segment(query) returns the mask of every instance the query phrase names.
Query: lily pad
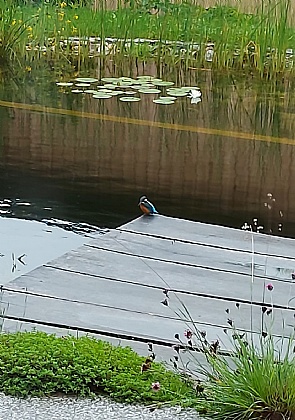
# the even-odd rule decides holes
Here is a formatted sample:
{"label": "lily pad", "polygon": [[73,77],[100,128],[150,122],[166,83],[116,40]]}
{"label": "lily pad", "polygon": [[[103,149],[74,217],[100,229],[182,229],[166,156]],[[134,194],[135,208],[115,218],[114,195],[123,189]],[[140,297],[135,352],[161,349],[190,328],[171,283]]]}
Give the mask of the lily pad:
{"label": "lily pad", "polygon": [[157,86],[173,86],[174,84],[174,82],[166,81],[158,81],[152,80],[152,83]]}
{"label": "lily pad", "polygon": [[120,88],[129,87],[134,83],[131,81],[127,81],[119,80],[117,86],[122,87]]}
{"label": "lily pad", "polygon": [[164,99],[166,100],[160,99],[154,99],[153,102],[157,104],[167,105],[174,104],[175,102],[174,100],[170,100]]}
{"label": "lily pad", "polygon": [[84,92],[84,93],[95,94],[97,91],[93,89],[86,89]]}
{"label": "lily pad", "polygon": [[88,83],[76,83],[75,86],[78,87],[90,87],[90,84]]}
{"label": "lily pad", "polygon": [[169,101],[173,100],[173,101],[177,99],[177,97],[171,96],[160,96],[159,99],[164,100],[169,100]]}
{"label": "lily pad", "polygon": [[109,93],[114,96],[118,95],[125,94],[125,92],[120,90],[114,90]]}
{"label": "lily pad", "polygon": [[134,79],[130,77],[123,77],[125,76],[121,77],[120,76],[119,80],[124,81],[133,81]]}
{"label": "lily pad", "polygon": [[127,87],[130,89],[138,90],[142,88],[142,85],[140,84],[138,85],[131,85]]}
{"label": "lily pad", "polygon": [[112,95],[105,93],[101,93],[97,94],[94,94],[92,97],[95,99],[108,99],[112,97]]}
{"label": "lily pad", "polygon": [[118,81],[119,79],[120,78],[110,77],[105,77],[100,80],[107,83],[114,83]]}
{"label": "lily pad", "polygon": [[129,96],[125,97],[124,96],[118,99],[121,101],[126,102],[137,102],[141,100],[140,98],[136,97]]}
{"label": "lily pad", "polygon": [[143,83],[139,86],[142,88],[154,88],[155,85],[151,83]]}
{"label": "lily pad", "polygon": [[81,93],[83,93],[83,90],[77,89],[73,89],[71,92],[76,94]]}
{"label": "lily pad", "polygon": [[132,82],[133,85],[141,85],[142,83],[142,81],[140,80],[133,79]]}
{"label": "lily pad", "polygon": [[111,90],[109,94],[113,96],[117,96],[121,94],[125,94],[123,93],[125,92],[117,90],[113,90],[112,92]]}
{"label": "lily pad", "polygon": [[144,89],[139,89],[138,92],[146,94],[156,94],[161,92],[161,90],[157,89],[148,88]]}
{"label": "lily pad", "polygon": [[174,96],[176,97],[187,96],[187,92],[185,91],[171,91],[173,92],[167,91],[167,93],[168,95],[173,97]]}
{"label": "lily pad", "polygon": [[73,83],[71,82],[56,82],[56,85],[59,86],[68,87],[73,85]]}
{"label": "lily pad", "polygon": [[116,89],[117,85],[118,84],[113,84],[110,83],[106,84],[102,87],[104,88],[114,90],[112,89]]}
{"label": "lily pad", "polygon": [[102,94],[100,93],[107,94],[112,94],[113,90],[107,89],[100,89],[99,91],[95,91],[99,94]]}
{"label": "lily pad", "polygon": [[76,82],[87,83],[91,83],[98,82],[98,79],[94,78],[79,78],[81,77],[75,79]]}

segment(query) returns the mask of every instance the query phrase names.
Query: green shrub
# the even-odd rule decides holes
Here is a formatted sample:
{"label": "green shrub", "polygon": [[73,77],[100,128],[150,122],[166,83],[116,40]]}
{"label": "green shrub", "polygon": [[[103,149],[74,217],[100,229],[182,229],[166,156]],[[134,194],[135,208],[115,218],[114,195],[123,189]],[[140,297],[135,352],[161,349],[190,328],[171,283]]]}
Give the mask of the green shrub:
{"label": "green shrub", "polygon": [[209,361],[212,371],[208,373],[209,382],[205,386],[206,399],[204,406],[206,412],[212,419],[252,419],[295,420],[295,359],[289,350],[284,355],[274,349],[274,338],[270,336],[262,339],[261,343],[257,346],[251,340],[239,339],[235,341],[234,354],[230,357],[210,354]]}
{"label": "green shrub", "polygon": [[[59,337],[40,332],[0,334],[0,391],[15,396],[24,396],[33,395],[37,396],[50,395],[59,392],[66,394],[74,394],[80,396],[89,396],[102,393],[106,394],[117,400],[133,403],[138,402],[148,404],[152,403],[165,402],[187,406],[195,406],[197,402],[196,392],[190,384],[183,381],[179,375],[169,371],[160,363],[152,362],[150,368],[142,372],[142,368],[145,358],[141,357],[130,348],[116,347],[106,342],[97,340],[87,336],[76,338],[71,336]],[[152,383],[160,384],[159,389],[153,390]]]}

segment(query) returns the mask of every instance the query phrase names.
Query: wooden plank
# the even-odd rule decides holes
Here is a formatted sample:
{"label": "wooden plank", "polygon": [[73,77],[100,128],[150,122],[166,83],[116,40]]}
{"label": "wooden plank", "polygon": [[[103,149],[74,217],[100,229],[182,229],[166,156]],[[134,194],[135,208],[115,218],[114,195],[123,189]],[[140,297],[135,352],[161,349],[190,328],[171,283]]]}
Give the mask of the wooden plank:
{"label": "wooden plank", "polygon": [[[107,235],[91,241],[89,245],[98,248],[135,256],[142,258],[173,262],[177,264],[208,268],[229,273],[251,274],[252,260],[252,254],[241,250],[224,249],[209,247],[203,245],[171,241],[171,240],[140,235],[136,235],[125,232],[112,231]],[[279,279],[287,281],[292,281],[292,273],[295,267],[295,259],[257,254],[254,257],[254,272],[255,276],[267,279]]]}
{"label": "wooden plank", "polygon": [[[36,270],[14,282],[19,288],[27,288],[29,292],[39,293],[39,296],[26,295],[28,300],[34,300],[34,310],[30,316],[47,316],[38,320],[45,321],[48,316],[56,313],[56,318],[50,318],[52,322],[61,323],[59,313],[64,310],[63,321],[68,325],[74,325],[70,307],[77,305],[80,309],[75,315],[81,319],[88,318],[88,311],[96,320],[104,318],[104,310],[109,314],[104,321],[104,327],[113,330],[121,330],[133,334],[139,334],[137,318],[142,319],[141,333],[146,337],[154,330],[157,338],[161,338],[160,333],[162,329],[160,325],[166,322],[171,335],[172,324],[176,328],[183,317],[183,305],[188,308],[191,318],[203,329],[209,327],[221,329],[229,327],[227,322],[228,318],[232,319],[237,327],[247,331],[251,330],[257,332],[262,331],[262,310],[260,306],[247,304],[243,304],[238,308],[232,303],[213,298],[174,293],[169,294],[169,308],[161,303],[165,296],[159,290],[152,288],[147,288],[141,285],[114,282],[104,279],[61,271],[55,276],[56,270],[44,267]],[[287,334],[292,332],[294,323],[293,310],[279,309],[274,308],[271,315],[263,317],[263,328],[267,327],[273,334],[280,335],[282,328],[282,319],[286,325],[285,330]],[[20,313],[27,312],[27,306],[21,303],[24,296],[11,292],[9,296],[10,305],[6,314],[15,316]],[[169,337],[165,336],[165,340],[172,340],[175,332]],[[45,306],[42,301],[46,302],[46,313],[43,312]],[[183,322],[182,331],[187,327]],[[32,310],[28,303],[28,311]],[[89,319],[89,323],[93,323],[93,319]],[[125,323],[123,317],[127,317]]]}
{"label": "wooden plank", "polygon": [[[253,285],[250,274],[226,273],[219,271],[196,267],[182,266],[168,262],[150,260],[146,261],[135,256],[116,253],[84,246],[52,262],[47,266],[69,271],[106,278],[110,281],[141,284],[147,287],[158,288],[162,290],[166,288],[176,291],[221,298],[228,301],[241,302],[248,301],[288,306],[288,300],[294,295],[295,285],[291,283],[287,285],[284,281],[273,280],[274,294],[265,290],[265,279],[255,278]],[[295,309],[295,299],[289,304],[290,308]]]}
{"label": "wooden plank", "polygon": [[[140,217],[125,224],[118,229],[122,230],[142,234],[152,235],[180,240],[190,241],[215,246],[221,246],[230,249],[236,249],[251,252],[252,248],[252,232],[220,226],[159,215],[152,216],[154,217],[144,216]],[[254,233],[254,243],[255,251],[270,255],[281,256],[293,258],[295,257],[294,249],[295,239],[285,238],[269,235]]]}

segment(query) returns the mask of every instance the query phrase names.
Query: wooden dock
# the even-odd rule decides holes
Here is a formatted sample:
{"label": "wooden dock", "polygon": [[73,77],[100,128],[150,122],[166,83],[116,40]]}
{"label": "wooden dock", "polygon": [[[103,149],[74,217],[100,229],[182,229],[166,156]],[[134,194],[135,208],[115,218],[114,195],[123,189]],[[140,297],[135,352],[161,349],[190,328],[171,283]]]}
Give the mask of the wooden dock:
{"label": "wooden dock", "polygon": [[[232,320],[238,329],[260,333],[262,328],[262,322],[267,324],[272,333],[279,336],[283,333],[294,334],[295,288],[292,274],[295,269],[295,240],[271,236],[157,215],[153,217],[141,217],[116,229],[110,231],[53,261],[20,277],[2,287],[2,309],[4,313],[4,330],[29,330],[33,327],[53,332],[77,331],[91,334],[125,344],[129,344],[143,352],[147,342],[153,342],[164,348],[176,343],[175,333],[185,340],[184,331],[191,326],[181,318],[181,309],[186,306],[199,329],[207,332],[208,341],[219,339],[225,349],[230,344],[224,331]],[[167,307],[165,303],[165,289],[169,290]],[[262,316],[264,307],[273,310]],[[266,286],[270,282],[274,289],[270,292]]]}

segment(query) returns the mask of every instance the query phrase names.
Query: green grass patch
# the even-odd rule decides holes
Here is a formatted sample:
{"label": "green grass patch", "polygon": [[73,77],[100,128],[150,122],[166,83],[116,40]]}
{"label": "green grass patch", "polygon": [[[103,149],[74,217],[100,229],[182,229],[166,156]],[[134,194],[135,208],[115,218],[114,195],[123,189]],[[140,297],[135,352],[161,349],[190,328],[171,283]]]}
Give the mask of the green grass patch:
{"label": "green grass patch", "polygon": [[30,332],[5,333],[0,335],[0,391],[10,395],[25,397],[29,395],[37,396],[52,395],[57,393],[70,394],[84,397],[99,394],[105,394],[116,400],[131,403],[153,404],[160,403],[179,404],[183,406],[196,406],[198,399],[196,393],[191,384],[186,382],[177,374],[166,369],[164,365],[153,361],[147,370],[142,371],[142,366],[146,359],[141,357],[130,348],[126,347],[116,347],[106,342],[97,340],[86,336],[78,338],[71,336],[62,337],[34,331]]}

